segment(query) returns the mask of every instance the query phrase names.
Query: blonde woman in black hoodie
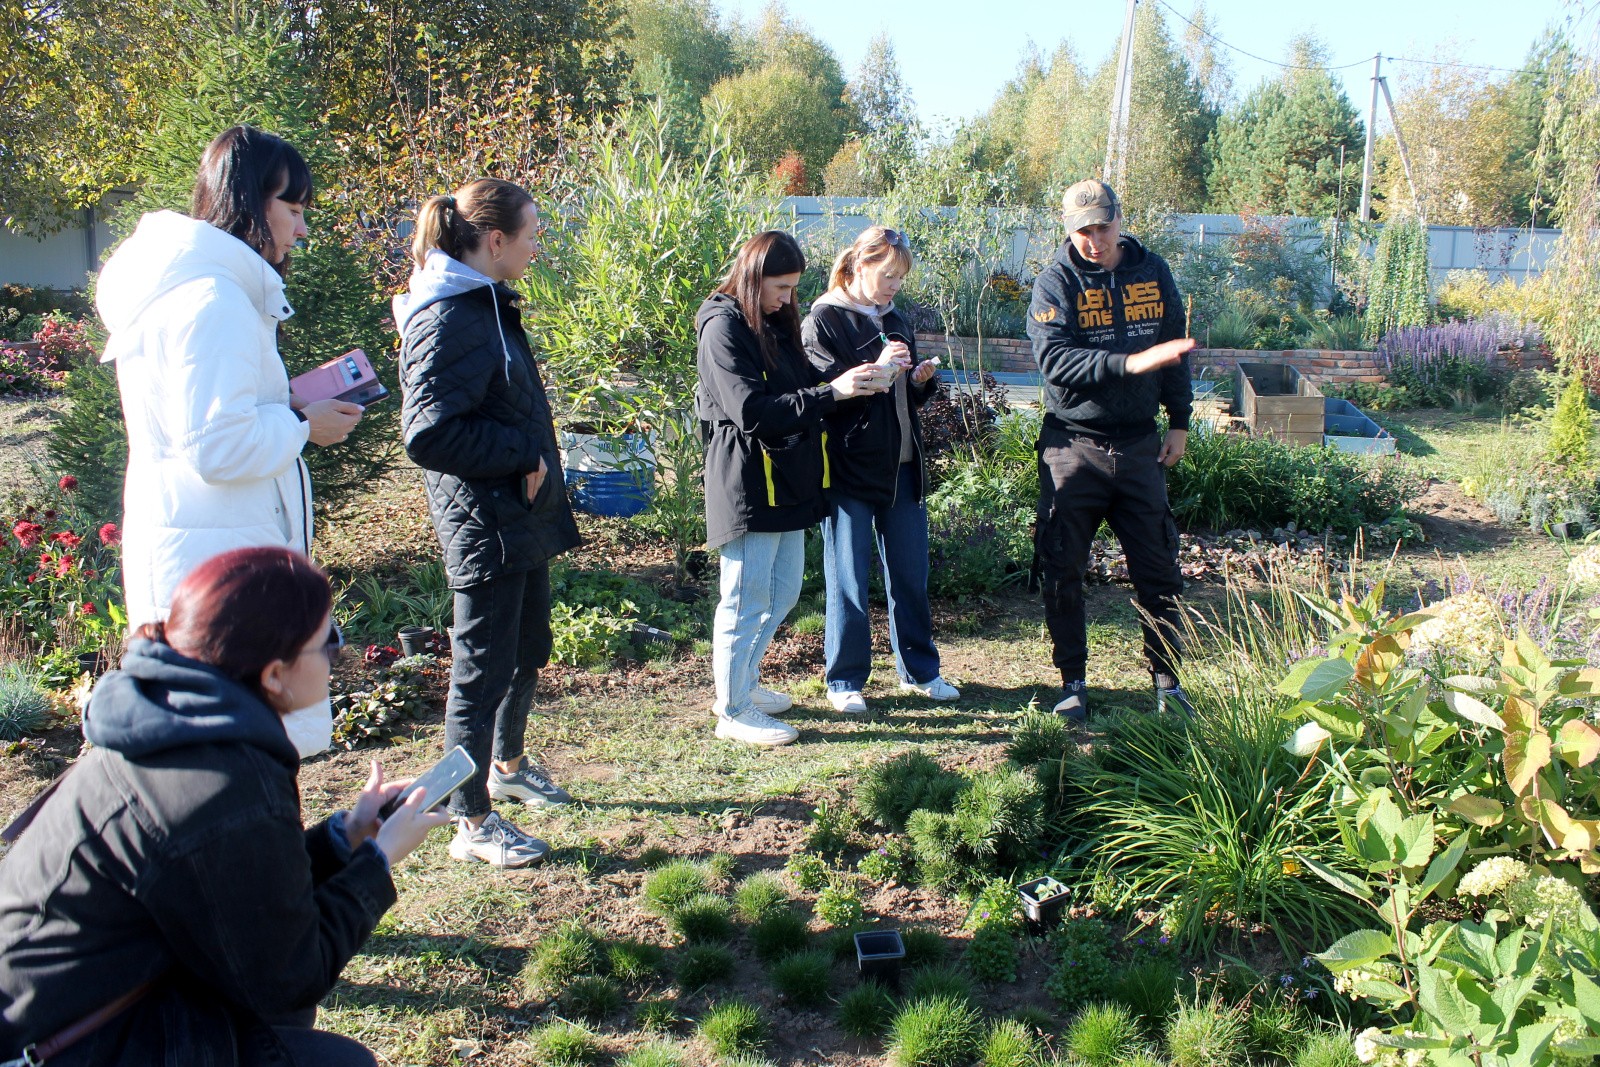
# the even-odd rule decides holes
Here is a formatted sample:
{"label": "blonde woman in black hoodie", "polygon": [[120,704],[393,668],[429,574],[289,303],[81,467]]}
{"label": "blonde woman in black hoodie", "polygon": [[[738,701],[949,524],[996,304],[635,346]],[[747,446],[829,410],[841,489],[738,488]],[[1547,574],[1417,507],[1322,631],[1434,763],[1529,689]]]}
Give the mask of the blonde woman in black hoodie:
{"label": "blonde woman in black hoodie", "polygon": [[841,399],[884,392],[889,386],[890,371],[874,364],[855,367],[827,381],[810,366],[800,345],[800,325],[793,297],[806,261],[796,241],[783,231],[766,231],[745,242],[725,279],[697,313],[698,369],[697,408],[706,449],[707,546],[721,550],[720,597],[713,624],[716,736],[771,748],[797,739],[797,729],[771,716],[792,706],[791,698],[759,687],[759,665],[776,630],[798,599],[803,574],[804,530],[818,521],[824,512],[823,490],[829,483],[823,421]]}
{"label": "blonde woman in black hoodie", "polygon": [[868,598],[871,556],[874,543],[883,566],[891,642],[901,689],[940,701],[959,700],[959,691],[941,676],[927,593],[929,568],[925,468],[918,410],[934,392],[937,361],[918,359],[913,331],[892,303],[914,261],[903,233],[873,224],[839,254],[832,268],[829,290],[815,302],[802,327],[803,342],[813,366],[826,377],[859,365],[876,363],[889,371],[894,385],[883,394],[842,402],[828,419],[834,464],[828,511],[822,523],[826,577],[826,679],[829,700],[838,712],[863,713],[868,710],[863,693],[872,666]]}

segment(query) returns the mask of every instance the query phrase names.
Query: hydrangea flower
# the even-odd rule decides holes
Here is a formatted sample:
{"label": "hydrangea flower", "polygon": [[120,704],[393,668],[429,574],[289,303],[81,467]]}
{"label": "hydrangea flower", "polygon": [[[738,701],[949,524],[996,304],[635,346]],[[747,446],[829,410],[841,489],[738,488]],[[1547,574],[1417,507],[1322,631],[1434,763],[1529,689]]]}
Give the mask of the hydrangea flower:
{"label": "hydrangea flower", "polygon": [[1564,880],[1547,875],[1520,881],[1511,886],[1506,898],[1508,908],[1530,926],[1542,926],[1553,917],[1560,922],[1576,916],[1579,910],[1586,906],[1581,892]]}
{"label": "hydrangea flower", "polygon": [[1494,601],[1482,593],[1466,592],[1442,600],[1424,609],[1432,616],[1412,630],[1412,653],[1422,655],[1431,653],[1479,661],[1498,652],[1503,643],[1504,635],[1500,616]]}
{"label": "hydrangea flower", "polygon": [[1458,896],[1490,896],[1528,878],[1531,871],[1527,865],[1508,856],[1496,856],[1483,861],[1462,877],[1458,885]]}
{"label": "hydrangea flower", "polygon": [[1574,555],[1569,561],[1567,567],[1568,578],[1576,585],[1583,586],[1600,585],[1600,543],[1586,547]]}

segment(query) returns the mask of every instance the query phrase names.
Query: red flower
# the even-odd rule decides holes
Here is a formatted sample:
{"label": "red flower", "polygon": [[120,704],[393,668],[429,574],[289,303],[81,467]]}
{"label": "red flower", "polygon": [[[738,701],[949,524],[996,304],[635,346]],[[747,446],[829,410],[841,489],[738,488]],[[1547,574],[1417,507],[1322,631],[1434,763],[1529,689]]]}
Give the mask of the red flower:
{"label": "red flower", "polygon": [[48,553],[42,553],[38,561],[37,568],[40,571],[45,571],[54,565],[55,557]]}
{"label": "red flower", "polygon": [[99,530],[99,537],[103,545],[111,546],[119,544],[121,540],[121,534],[116,524],[112,522],[106,522]]}
{"label": "red flower", "polygon": [[56,570],[56,576],[59,578],[64,578],[68,576],[72,569],[74,561],[70,556],[63,556],[57,561]]}
{"label": "red flower", "polygon": [[81,606],[81,613],[85,615],[93,615],[97,614],[97,610],[96,605],[92,602],[84,602]]}
{"label": "red flower", "polygon": [[69,474],[61,476],[58,483],[60,489],[67,492],[74,491],[78,485],[78,481],[75,476]]}
{"label": "red flower", "polygon": [[97,572],[93,569],[86,568],[81,571],[81,575],[85,580],[92,581],[98,577]]}
{"label": "red flower", "polygon": [[56,510],[52,508],[53,509],[47,509],[43,512],[42,517],[45,522],[53,522],[57,516]]}
{"label": "red flower", "polygon": [[24,520],[20,520],[14,524],[12,531],[22,548],[33,548],[39,543],[40,537],[43,532],[43,527],[39,524]]}
{"label": "red flower", "polygon": [[60,544],[69,549],[77,547],[83,539],[70,530],[65,530],[52,535],[50,539],[52,542]]}

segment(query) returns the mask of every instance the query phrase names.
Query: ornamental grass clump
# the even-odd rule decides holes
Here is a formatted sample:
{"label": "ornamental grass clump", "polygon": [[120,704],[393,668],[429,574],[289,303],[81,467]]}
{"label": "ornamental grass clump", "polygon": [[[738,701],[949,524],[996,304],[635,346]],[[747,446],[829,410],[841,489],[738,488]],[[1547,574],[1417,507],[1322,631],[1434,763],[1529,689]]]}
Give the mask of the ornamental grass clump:
{"label": "ornamental grass clump", "polygon": [[698,1034],[717,1055],[725,1057],[757,1053],[767,1037],[768,1025],[758,1009],[747,1001],[731,1000],[715,1005],[701,1019],[697,1029]]}
{"label": "ornamental grass clump", "polygon": [[1242,1008],[1213,999],[1208,1001],[1181,1002],[1167,1024],[1164,1036],[1171,1067],[1233,1067],[1246,1063],[1246,1043],[1247,1029]]}
{"label": "ornamental grass clump", "polygon": [[1112,999],[1128,1008],[1148,1026],[1158,1025],[1172,1009],[1183,973],[1172,959],[1150,958],[1131,963],[1115,973],[1109,990]]}
{"label": "ornamental grass clump", "polygon": [[751,944],[757,958],[766,961],[774,960],[804,948],[809,940],[808,926],[805,919],[791,910],[770,913],[750,928],[749,935]]}
{"label": "ornamental grass clump", "polygon": [[525,994],[531,998],[551,998],[561,993],[571,982],[580,977],[599,974],[602,966],[602,945],[599,939],[580,923],[573,921],[562,925],[538,943],[522,971],[522,982]]}
{"label": "ornamental grass clump", "polygon": [[0,741],[12,742],[43,732],[51,724],[53,717],[50,702],[41,689],[36,678],[22,664],[8,663],[0,666]]}
{"label": "ornamental grass clump", "polygon": [[839,999],[837,1016],[840,1029],[847,1034],[860,1040],[880,1038],[887,1029],[895,1013],[894,997],[880,984],[868,981],[856,985]]}
{"label": "ornamental grass clump", "polygon": [[622,989],[618,982],[607,976],[589,975],[576,978],[567,984],[560,996],[559,1001],[564,1011],[577,1018],[593,1021],[601,1020],[620,1011],[624,1001]]}
{"label": "ornamental grass clump", "polygon": [[1063,1043],[1076,1062],[1086,1067],[1114,1067],[1139,1050],[1142,1037],[1140,1024],[1128,1008],[1120,1004],[1091,1003],[1075,1018],[1065,1034]]}
{"label": "ornamental grass clump", "polygon": [[791,898],[779,875],[771,871],[760,871],[747,876],[736,888],[733,898],[734,909],[740,919],[748,923],[758,923],[770,915],[788,910]]}
{"label": "ornamental grass clump", "polygon": [[617,980],[630,985],[643,985],[655,978],[661,973],[666,961],[666,953],[661,947],[649,943],[630,940],[623,940],[607,946],[607,958],[610,972]]}
{"label": "ornamental grass clump", "polygon": [[1310,1035],[1295,1053],[1291,1062],[1292,1067],[1360,1067],[1361,1062],[1357,1057],[1349,1036],[1342,1032],[1320,1031]]}
{"label": "ornamental grass clump", "polygon": [[711,893],[701,893],[666,910],[665,915],[669,926],[687,941],[692,943],[728,941],[732,936],[734,931],[730,905],[726,899]]}
{"label": "ornamental grass clump", "polygon": [[554,1067],[585,1067],[599,1062],[601,1055],[601,1047],[595,1035],[585,1027],[565,1020],[557,1020],[533,1032],[531,1042],[540,1055],[538,1062]]}
{"label": "ornamental grass clump", "polygon": [[914,968],[905,978],[906,1000],[942,999],[973,1000],[975,992],[971,977],[957,966],[935,964]]}
{"label": "ornamental grass clump", "polygon": [[1039,1039],[1029,1027],[1015,1020],[1001,1020],[993,1024],[984,1038],[978,1060],[978,1067],[1035,1067],[1042,1049]]}
{"label": "ornamental grass clump", "polygon": [[700,865],[688,860],[678,859],[655,870],[645,881],[643,895],[646,907],[656,914],[664,916],[692,899],[710,891],[710,885],[706,872]]}
{"label": "ornamental grass clump", "polygon": [[732,976],[736,968],[736,958],[730,950],[719,944],[689,944],[678,953],[674,970],[679,985],[686,991],[696,990],[706,986],[726,981]]}
{"label": "ornamental grass clump", "polygon": [[894,1018],[887,1041],[890,1067],[964,1067],[977,1053],[982,1034],[981,1013],[974,1005],[962,998],[937,997],[930,999],[916,999],[907,1004]]}
{"label": "ornamental grass clump", "polygon": [[813,949],[788,955],[774,963],[769,971],[773,987],[791,1003],[803,1006],[812,1006],[825,1001],[832,983],[833,958],[829,952]]}
{"label": "ornamental grass clump", "polygon": [[635,1049],[618,1061],[618,1067],[684,1067],[685,1060],[682,1051],[675,1046],[664,1042],[658,1042]]}

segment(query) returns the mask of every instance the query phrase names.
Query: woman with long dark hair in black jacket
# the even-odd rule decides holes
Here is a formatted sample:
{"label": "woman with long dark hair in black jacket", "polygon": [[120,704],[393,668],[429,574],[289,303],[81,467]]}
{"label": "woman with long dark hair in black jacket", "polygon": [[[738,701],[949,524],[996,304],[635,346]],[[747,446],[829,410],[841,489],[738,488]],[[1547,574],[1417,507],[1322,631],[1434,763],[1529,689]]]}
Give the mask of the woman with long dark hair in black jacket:
{"label": "woman with long dark hair in black jacket", "polygon": [[548,560],[581,543],[562,480],[550,406],[521,320],[516,294],[505,284],[523,275],[538,247],[539,219],[530,194],[510,182],[479,178],[448,196],[431,197],[420,209],[412,252],[417,264],[407,293],[394,298],[395,318],[403,340],[400,356],[403,392],[402,426],[406,452],[425,472],[428,502],[454,598],[453,664],[446,710],[444,747],[464,746],[480,769],[450,800],[459,826],[449,848],[452,858],[512,869],[540,861],[549,847],[493,812],[490,799],[513,800],[532,806],[566,804],[572,798],[524,755],[524,736],[538,676],[552,652]]}
{"label": "woman with long dark hair in black jacket", "polygon": [[32,809],[32,821],[0,864],[0,1057],[67,1067],[137,1064],[212,1067],[374,1067],[373,1056],[353,1040],[311,1029],[315,1009],[396,898],[390,868],[446,818],[426,811],[419,791],[386,819],[378,811],[406,783],[385,781],[378,765],[351,809],[303,830],[297,780],[300,759],[283,723],[288,712],[327,697],[329,670],[342,641],[331,621],[331,592],[325,573],[288,548],[259,547],[225,552],[199,564],[174,590],[166,622],[141,625],[120,664],[95,686],[83,720],[90,748]]}
{"label": "woman with long dark hair in black jacket", "polygon": [[811,368],[802,350],[794,293],[806,263],[796,240],[783,231],[766,231],[745,242],[720,287],[702,305],[696,317],[698,370],[697,407],[706,449],[705,477],[708,547],[721,549],[720,596],[713,623],[716,736],[766,748],[796,740],[799,731],[772,716],[792,706],[792,699],[759,686],[759,666],[776,630],[797,601],[803,578],[804,530],[822,517],[828,475],[823,420],[840,399],[880,392],[888,387],[888,370],[871,364],[852,368],[828,381]]}

